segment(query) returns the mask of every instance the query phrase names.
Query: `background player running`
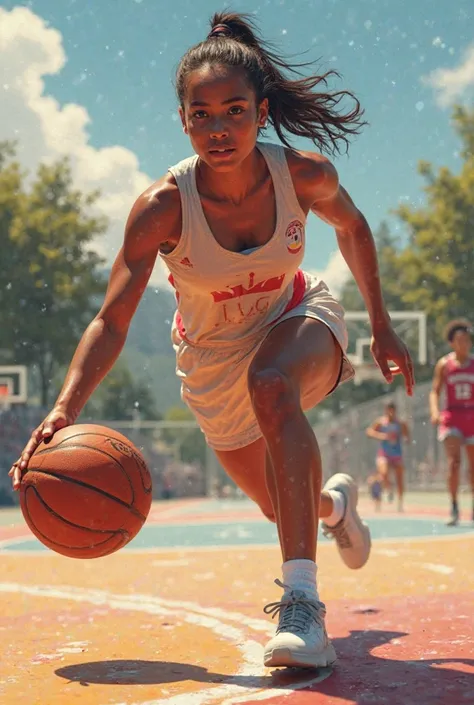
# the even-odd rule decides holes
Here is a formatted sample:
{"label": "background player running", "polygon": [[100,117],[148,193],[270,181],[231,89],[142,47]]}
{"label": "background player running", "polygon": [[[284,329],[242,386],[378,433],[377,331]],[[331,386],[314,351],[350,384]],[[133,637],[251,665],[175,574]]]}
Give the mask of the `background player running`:
{"label": "background player running", "polygon": [[[442,357],[435,366],[430,401],[430,411],[432,424],[438,425],[438,439],[444,444],[448,468],[448,488],[451,499],[451,516],[447,526],[456,526],[460,517],[458,498],[460,480],[461,450],[464,445],[468,465],[470,481],[473,494],[472,519],[474,522],[474,357],[472,353],[472,325],[464,318],[451,321],[445,329],[445,338],[452,348],[452,352]],[[443,391],[445,396],[444,408],[440,411],[440,396]]]}
{"label": "background player running", "polygon": [[404,482],[405,469],[403,459],[402,439],[410,441],[409,429],[406,423],[398,418],[395,403],[391,402],[385,406],[385,414],[377,419],[367,430],[368,436],[379,441],[379,447],[376,459],[377,469],[382,480],[384,489],[389,493],[389,500],[392,500],[392,472],[394,475],[398,498],[398,511],[403,511]]}

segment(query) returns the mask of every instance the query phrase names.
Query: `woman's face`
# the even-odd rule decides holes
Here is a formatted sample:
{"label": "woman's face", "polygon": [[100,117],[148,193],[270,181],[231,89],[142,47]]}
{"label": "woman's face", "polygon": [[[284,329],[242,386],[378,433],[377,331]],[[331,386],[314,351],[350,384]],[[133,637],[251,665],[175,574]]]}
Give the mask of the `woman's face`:
{"label": "woman's face", "polygon": [[231,171],[240,165],[251,153],[255,147],[259,129],[265,125],[268,115],[268,103],[266,99],[257,107],[255,93],[248,81],[244,70],[238,67],[218,66],[206,65],[190,73],[187,78],[184,104],[179,111],[185,133],[190,137],[191,143],[197,155],[213,170],[224,172]]}

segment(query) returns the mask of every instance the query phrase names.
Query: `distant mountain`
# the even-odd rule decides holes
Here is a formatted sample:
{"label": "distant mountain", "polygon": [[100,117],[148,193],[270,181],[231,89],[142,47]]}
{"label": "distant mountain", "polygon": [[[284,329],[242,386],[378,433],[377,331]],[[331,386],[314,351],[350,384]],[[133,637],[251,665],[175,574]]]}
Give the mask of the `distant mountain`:
{"label": "distant mountain", "polygon": [[132,348],[146,356],[162,355],[167,356],[174,356],[170,338],[171,325],[176,306],[176,301],[172,292],[148,286],[132,321],[127,340],[127,346]]}
{"label": "distant mountain", "polygon": [[[175,372],[175,356],[170,337],[172,320],[176,306],[175,295],[170,291],[148,286],[144,293],[131,324],[124,350],[121,355],[126,361],[131,372],[147,383],[155,398],[157,408],[162,414],[170,407],[182,404],[180,397],[180,385]],[[110,271],[104,271],[103,276],[108,278]]]}
{"label": "distant mountain", "polygon": [[162,414],[170,407],[182,404],[180,397],[180,384],[175,372],[175,354],[170,340],[172,318],[176,307],[175,296],[169,291],[147,287],[139,306],[132,321],[123,354],[130,370],[147,382],[155,398],[157,408]]}

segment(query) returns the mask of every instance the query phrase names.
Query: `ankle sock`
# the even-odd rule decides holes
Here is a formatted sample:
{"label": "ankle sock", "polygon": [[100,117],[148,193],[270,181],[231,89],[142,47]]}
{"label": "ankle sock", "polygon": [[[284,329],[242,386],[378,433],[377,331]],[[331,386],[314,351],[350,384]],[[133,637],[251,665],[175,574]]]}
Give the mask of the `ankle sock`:
{"label": "ankle sock", "polygon": [[330,495],[333,502],[333,509],[331,515],[327,517],[323,520],[326,525],[333,527],[341,521],[344,515],[346,504],[345,498],[342,492],[335,490],[329,490],[328,493]]}
{"label": "ankle sock", "polygon": [[283,582],[286,587],[285,592],[289,590],[300,590],[304,592],[308,598],[319,600],[316,581],[317,571],[316,563],[307,559],[295,559],[287,561],[282,564],[282,568]]}

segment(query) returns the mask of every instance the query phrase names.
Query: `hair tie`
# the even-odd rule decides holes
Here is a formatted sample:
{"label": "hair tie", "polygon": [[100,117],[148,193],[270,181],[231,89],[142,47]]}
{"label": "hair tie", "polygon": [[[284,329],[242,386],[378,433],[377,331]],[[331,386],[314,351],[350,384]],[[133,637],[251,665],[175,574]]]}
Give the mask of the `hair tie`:
{"label": "hair tie", "polygon": [[231,37],[232,33],[229,27],[225,24],[217,24],[212,30],[208,36],[208,38],[223,37]]}

